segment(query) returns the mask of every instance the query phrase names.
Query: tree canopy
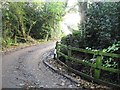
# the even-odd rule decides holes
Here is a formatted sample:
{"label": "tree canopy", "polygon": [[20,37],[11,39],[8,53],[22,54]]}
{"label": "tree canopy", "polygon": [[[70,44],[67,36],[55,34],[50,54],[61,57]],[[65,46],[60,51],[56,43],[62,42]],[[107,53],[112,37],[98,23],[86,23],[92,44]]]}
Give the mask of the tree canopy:
{"label": "tree canopy", "polygon": [[[70,42],[69,37],[72,37],[71,45],[75,46],[74,45],[75,42],[77,46],[75,47],[80,47],[84,48],[88,47],[92,49],[101,49],[107,48],[112,45],[118,43],[118,41],[120,41],[120,9],[120,2],[96,2],[90,3],[84,2],[86,3],[80,2],[78,2],[82,4],[79,4],[80,10],[80,17],[85,18],[80,20],[83,20],[79,26],[79,31],[73,32],[73,34],[71,36],[69,35],[66,37],[63,38],[67,38],[69,39],[64,39],[63,41],[67,40],[68,44]],[[82,11],[81,9],[82,7]],[[87,6],[84,6],[85,5]]]}
{"label": "tree canopy", "polygon": [[59,27],[59,23],[62,19],[62,16],[65,12],[64,7],[65,9],[65,3],[63,2],[4,2],[2,6],[2,12],[3,32],[2,31],[3,38],[2,42],[3,46],[15,43],[16,42],[34,42],[33,38],[34,39],[46,39],[46,40],[60,37],[61,35],[61,31]]}

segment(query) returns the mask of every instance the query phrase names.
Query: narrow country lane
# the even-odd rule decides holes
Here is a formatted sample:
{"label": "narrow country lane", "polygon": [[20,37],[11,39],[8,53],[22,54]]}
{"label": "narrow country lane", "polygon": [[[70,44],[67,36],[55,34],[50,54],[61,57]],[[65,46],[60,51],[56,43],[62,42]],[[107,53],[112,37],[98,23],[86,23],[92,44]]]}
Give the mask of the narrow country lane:
{"label": "narrow country lane", "polygon": [[43,60],[47,57],[51,55],[53,55],[53,49],[55,46],[55,42],[49,42],[47,43],[38,45],[29,47],[13,52],[9,53],[10,54],[3,55],[2,60],[2,88],[21,88],[34,87],[41,88],[39,87],[50,88],[69,88],[76,87],[76,85],[69,80],[62,76],[52,71],[47,67],[43,64]]}

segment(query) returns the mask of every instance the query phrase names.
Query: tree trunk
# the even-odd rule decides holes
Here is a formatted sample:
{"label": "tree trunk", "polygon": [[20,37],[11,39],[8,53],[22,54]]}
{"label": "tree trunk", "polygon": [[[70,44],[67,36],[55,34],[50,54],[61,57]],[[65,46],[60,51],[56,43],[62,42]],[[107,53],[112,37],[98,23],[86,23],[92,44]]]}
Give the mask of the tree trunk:
{"label": "tree trunk", "polygon": [[[79,10],[81,20],[80,23],[82,25],[82,29],[80,29],[81,31],[81,37],[84,38],[85,38],[85,34],[86,32],[84,28],[85,28],[84,24],[85,20],[85,11],[87,8],[87,2],[84,2],[85,1],[83,0],[83,2],[80,2],[78,0]],[[80,26],[80,28],[81,28],[81,27]]]}

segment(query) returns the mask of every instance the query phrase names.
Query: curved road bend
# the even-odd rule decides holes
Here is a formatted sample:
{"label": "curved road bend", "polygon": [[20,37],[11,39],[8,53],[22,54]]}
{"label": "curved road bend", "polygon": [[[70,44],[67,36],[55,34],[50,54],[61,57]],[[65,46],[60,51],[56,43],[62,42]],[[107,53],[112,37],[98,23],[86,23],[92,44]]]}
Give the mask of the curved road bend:
{"label": "curved road bend", "polygon": [[50,88],[69,88],[76,87],[76,85],[69,80],[62,76],[57,74],[57,73],[52,72],[49,68],[44,65],[42,61],[52,52],[54,47],[55,47],[55,42],[48,42],[50,43],[46,43],[38,45],[25,48],[8,54],[7,55],[3,55],[2,60],[2,88],[19,88],[34,87],[41,88],[39,87]]}

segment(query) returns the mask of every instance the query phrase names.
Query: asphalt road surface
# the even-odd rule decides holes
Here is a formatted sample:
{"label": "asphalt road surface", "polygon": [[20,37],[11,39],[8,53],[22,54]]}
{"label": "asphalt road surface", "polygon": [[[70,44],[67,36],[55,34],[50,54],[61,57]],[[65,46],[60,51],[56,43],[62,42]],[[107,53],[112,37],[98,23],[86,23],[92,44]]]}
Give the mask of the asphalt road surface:
{"label": "asphalt road surface", "polygon": [[55,46],[55,42],[47,42],[49,43],[39,44],[41,45],[32,46],[12,52],[2,56],[2,88],[23,88],[34,87],[41,88],[39,87],[50,88],[74,88],[77,86],[74,83],[62,76],[52,71],[47,67],[43,64],[43,60],[46,59],[47,56],[53,55],[53,50]]}

